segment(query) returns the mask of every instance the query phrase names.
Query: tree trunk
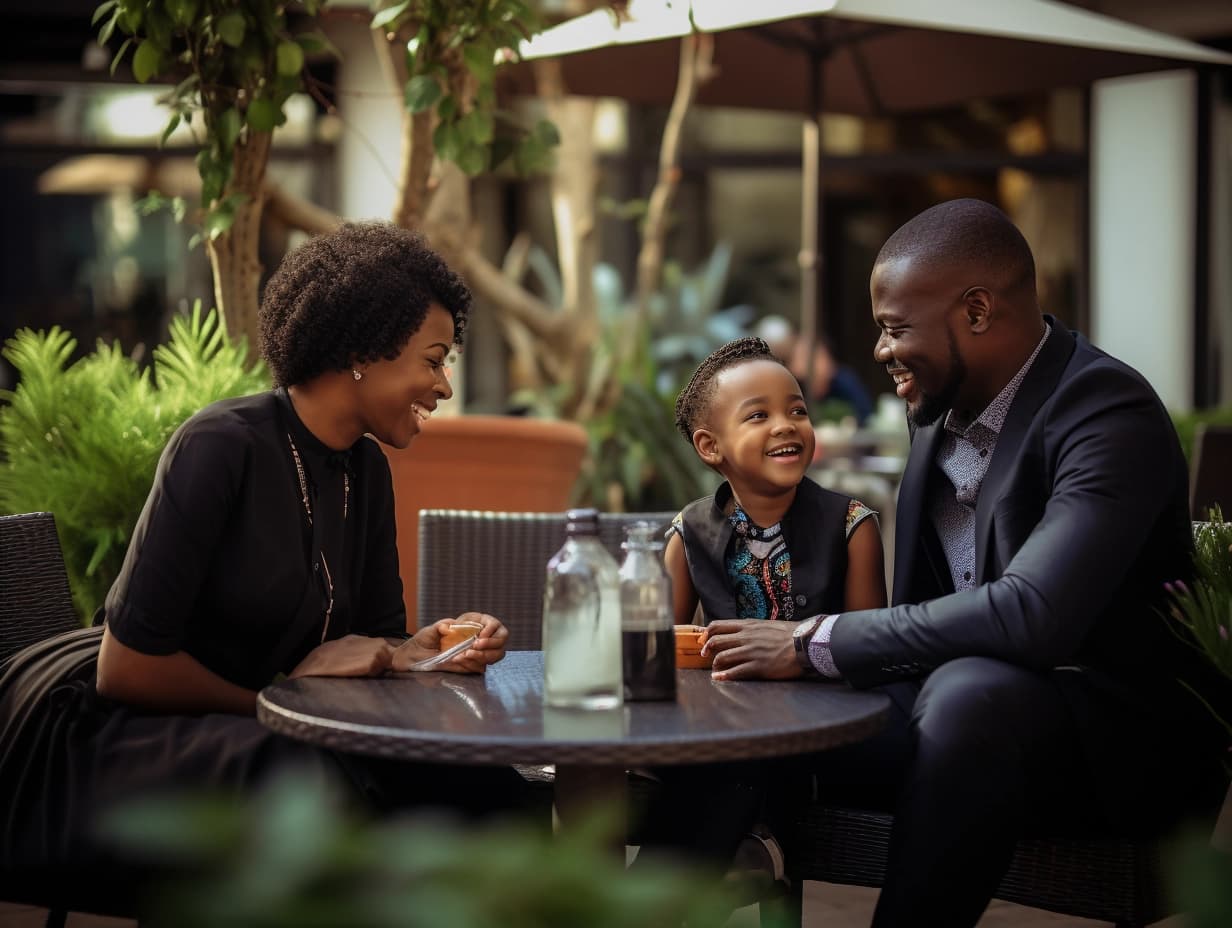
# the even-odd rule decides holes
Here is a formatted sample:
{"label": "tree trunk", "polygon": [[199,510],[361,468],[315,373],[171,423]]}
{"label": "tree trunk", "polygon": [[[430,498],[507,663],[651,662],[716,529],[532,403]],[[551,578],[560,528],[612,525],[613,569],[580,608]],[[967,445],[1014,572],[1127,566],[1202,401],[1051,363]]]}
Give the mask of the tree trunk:
{"label": "tree trunk", "polygon": [[262,268],[258,257],[262,208],[264,200],[263,184],[273,133],[249,131],[235,146],[232,178],[224,193],[224,197],[242,193],[246,197],[235,209],[234,221],[229,229],[212,241],[207,240],[207,249],[213,271],[215,296],[220,318],[232,339],[246,338],[251,348],[256,348],[260,280]]}
{"label": "tree trunk", "polygon": [[[403,228],[415,230],[421,227],[429,199],[429,184],[434,158],[433,134],[436,110],[432,108],[411,114],[402,103],[402,144],[398,178],[398,187],[392,215],[393,222]],[[418,32],[419,22],[406,22],[395,34],[372,30],[374,48],[386,78],[401,100],[410,76],[406,64],[405,50],[409,39]]]}
{"label": "tree trunk", "polygon": [[596,102],[593,98],[567,97],[560,59],[544,59],[533,62],[538,93],[545,104],[548,118],[557,126],[562,140],[556,154],[556,164],[551,176],[551,198],[558,262],[562,285],[562,312],[568,316],[567,342],[563,346],[547,345],[541,357],[546,364],[549,357],[563,362],[563,374],[571,384],[570,398],[562,412],[569,418],[589,415],[588,382],[601,329],[593,285],[594,269],[599,256],[595,204],[598,181],[598,166],[593,141]]}

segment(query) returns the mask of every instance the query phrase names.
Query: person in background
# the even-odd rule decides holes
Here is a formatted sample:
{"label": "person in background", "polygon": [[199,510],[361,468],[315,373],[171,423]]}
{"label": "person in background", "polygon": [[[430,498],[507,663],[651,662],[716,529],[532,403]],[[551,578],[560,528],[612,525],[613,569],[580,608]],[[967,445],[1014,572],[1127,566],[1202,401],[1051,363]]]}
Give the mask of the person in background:
{"label": "person in background", "polygon": [[734,680],[809,676],[887,691],[895,704],[891,725],[876,738],[807,759],[820,793],[842,804],[891,810],[895,814],[887,870],[872,924],[975,926],[1008,867],[1016,840],[1032,829],[1094,829],[1124,833],[1171,830],[1190,812],[1210,810],[1225,788],[1226,734],[1186,686],[1212,697],[1217,711],[1229,718],[1228,686],[1168,622],[1165,584],[1190,578],[1192,545],[1185,461],[1168,413],[1142,375],[1040,312],[1033,259],[1024,237],[1000,210],[980,200],[962,199],[935,205],[899,228],[883,246],[871,274],[872,315],[881,333],[873,350],[906,405],[913,440],[898,499],[893,604],[886,609],[844,610],[795,622],[712,621],[706,645],[717,676]]}
{"label": "person in background", "polygon": [[864,425],[875,410],[874,399],[853,368],[836,360],[828,339],[819,335],[815,340],[812,353],[813,371],[809,371],[809,349],[790,321],[781,316],[771,315],[763,318],[757,325],[755,334],[766,341],[772,353],[783,360],[802,385],[809,385],[811,376],[812,389],[808,398],[813,415],[820,415],[827,404],[845,404],[859,425]]}
{"label": "person in background", "polygon": [[[465,332],[471,295],[456,275],[418,237],[388,223],[347,224],[289,253],[266,286],[260,313],[260,348],[277,387],[271,392],[214,403],[184,422],[165,448],[124,562],[93,628],[67,633],[17,653],[0,670],[0,790],[5,796],[0,864],[5,873],[45,874],[60,865],[71,881],[93,879],[124,906],[139,878],[97,846],[94,823],[117,802],[171,790],[247,791],[277,770],[292,768],[318,782],[341,786],[359,809],[375,814],[449,800],[475,814],[518,808],[525,796],[525,782],[513,769],[404,764],[328,751],[272,733],[254,718],[258,690],[282,676],[380,676],[436,654],[452,618],[425,625],[409,638],[398,569],[390,469],[376,440],[406,448],[439,403],[452,395],[445,364]],[[503,656],[508,630],[491,615],[464,613],[482,627],[470,648],[442,666],[447,672],[478,673]]]}

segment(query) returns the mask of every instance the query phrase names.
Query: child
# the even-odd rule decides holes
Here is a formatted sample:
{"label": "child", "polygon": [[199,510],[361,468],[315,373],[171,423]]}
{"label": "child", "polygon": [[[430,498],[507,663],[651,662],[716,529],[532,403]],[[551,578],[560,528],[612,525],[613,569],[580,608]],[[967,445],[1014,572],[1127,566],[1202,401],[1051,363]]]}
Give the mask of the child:
{"label": "child", "polygon": [[874,512],[856,500],[822,488],[805,476],[815,450],[815,436],[800,386],[785,364],[773,355],[762,338],[747,337],[723,345],[704,360],[680,394],[675,407],[677,427],[702,460],[726,479],[714,495],[688,504],[673,522],[664,554],[666,568],[673,582],[675,622],[691,624],[700,600],[705,625],[716,619],[745,618],[800,622],[819,615],[886,605],[882,542]]}
{"label": "child", "polygon": [[[766,619],[797,623],[824,614],[886,605],[882,544],[874,513],[858,501],[820,487],[805,476],[815,450],[815,437],[800,384],[760,337],[747,337],[726,344],[705,359],[681,393],[676,403],[676,425],[705,463],[726,479],[714,495],[688,504],[670,527],[664,557],[673,585],[675,622],[691,624],[700,601],[704,624],[719,619]],[[688,860],[727,867],[728,892],[743,905],[760,900],[784,882],[782,850],[766,828],[757,824],[770,778],[782,780],[759,763],[663,768],[655,772],[662,786],[648,817],[660,829],[642,848],[654,855],[668,852]],[[707,813],[700,822],[695,814],[699,794]]]}

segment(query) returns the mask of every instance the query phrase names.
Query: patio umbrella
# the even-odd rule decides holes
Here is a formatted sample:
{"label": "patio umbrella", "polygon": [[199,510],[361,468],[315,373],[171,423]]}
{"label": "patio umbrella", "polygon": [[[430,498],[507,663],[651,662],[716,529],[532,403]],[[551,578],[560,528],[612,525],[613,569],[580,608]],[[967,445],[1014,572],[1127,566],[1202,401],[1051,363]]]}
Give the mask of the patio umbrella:
{"label": "patio umbrella", "polygon": [[[679,43],[672,41],[695,31],[713,33],[716,74],[698,90],[697,104],[798,111],[804,115],[801,335],[810,346],[814,340],[822,270],[819,255],[822,234],[820,118],[825,111],[865,115],[903,113],[952,105],[975,98],[1006,97],[1053,87],[1082,85],[1101,78],[1180,66],[1230,65],[1232,56],[1188,41],[1049,0],[806,0],[632,0],[623,16],[601,10],[548,29],[520,47],[524,59],[560,57],[569,93],[616,97],[635,103],[660,104],[671,101],[678,67]],[[531,91],[529,69],[518,66],[508,70],[516,88]]]}

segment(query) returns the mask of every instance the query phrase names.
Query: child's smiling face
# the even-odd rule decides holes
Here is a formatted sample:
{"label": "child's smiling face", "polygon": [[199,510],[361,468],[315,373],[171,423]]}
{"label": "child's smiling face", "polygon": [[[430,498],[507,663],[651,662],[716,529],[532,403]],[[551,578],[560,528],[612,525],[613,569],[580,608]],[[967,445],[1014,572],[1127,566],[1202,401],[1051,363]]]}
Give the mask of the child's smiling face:
{"label": "child's smiling face", "polygon": [[723,369],[715,376],[714,391],[704,417],[706,423],[694,434],[694,444],[703,461],[716,469],[731,482],[738,496],[742,490],[772,495],[798,485],[812,461],[815,445],[815,436],[800,387],[794,376],[778,361],[755,359]]}

